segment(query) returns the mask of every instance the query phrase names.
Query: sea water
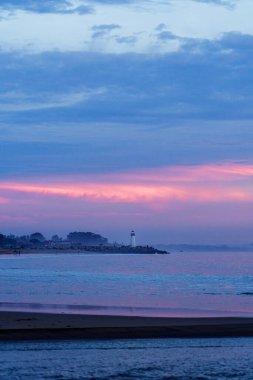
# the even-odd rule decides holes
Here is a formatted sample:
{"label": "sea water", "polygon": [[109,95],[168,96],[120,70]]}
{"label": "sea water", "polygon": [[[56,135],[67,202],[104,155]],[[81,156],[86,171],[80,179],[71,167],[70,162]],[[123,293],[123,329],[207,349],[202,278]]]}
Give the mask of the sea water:
{"label": "sea water", "polygon": [[[236,253],[178,253],[168,255],[145,255],[41,254],[0,257],[0,306],[2,310],[24,310],[103,314],[197,316],[253,316],[253,253],[240,252]],[[249,380],[253,378],[253,338],[175,339],[114,340],[72,341],[0,342],[0,380],[47,379],[73,380],[78,379],[120,379],[167,379],[176,380],[241,379]]]}
{"label": "sea water", "polygon": [[253,316],[253,252],[220,253],[222,252],[202,253],[179,252],[166,255],[92,254],[35,254],[16,256],[0,256],[0,310],[29,310],[79,313],[118,314],[135,315],[202,316]]}
{"label": "sea water", "polygon": [[252,380],[253,374],[253,339],[249,338],[225,339],[171,339],[83,341],[53,341],[0,343],[0,380],[40,380],[44,379],[51,380],[83,380],[87,379],[100,380],[160,379],[167,380],[221,380],[225,379],[242,380]]}

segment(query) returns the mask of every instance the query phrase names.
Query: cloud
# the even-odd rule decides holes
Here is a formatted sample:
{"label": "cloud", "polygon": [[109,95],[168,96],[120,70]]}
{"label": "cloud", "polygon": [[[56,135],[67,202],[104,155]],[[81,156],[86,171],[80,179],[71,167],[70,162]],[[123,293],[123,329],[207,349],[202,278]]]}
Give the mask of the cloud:
{"label": "cloud", "polygon": [[74,6],[72,1],[66,0],[56,1],[58,0],[42,0],[44,1],[28,0],[24,1],[20,0],[1,0],[0,7],[1,8],[8,11],[22,10],[30,12],[41,13],[50,13],[67,14],[71,14],[76,13],[81,15],[93,13],[94,9],[91,6],[85,5]]}
{"label": "cloud", "polygon": [[162,41],[168,41],[178,39],[180,39],[172,33],[168,31],[164,31],[166,30],[159,32],[157,35],[158,39]]}
{"label": "cloud", "polygon": [[233,9],[235,6],[238,0],[193,0],[193,1],[201,3],[210,4],[218,5],[220,6],[224,6],[228,8]]}
{"label": "cloud", "polygon": [[[171,1],[147,1],[117,2],[113,1],[105,2],[90,2],[79,0],[65,0],[61,1],[51,0],[40,1],[30,0],[26,1],[3,0],[2,6],[5,11],[21,9],[31,12],[15,12],[15,16],[8,22],[1,22],[0,35],[4,36],[0,42],[2,49],[9,51],[16,50],[26,54],[49,51],[60,51],[99,52],[113,54],[140,53],[150,55],[154,55],[178,52],[182,44],[188,39],[204,39],[212,41],[223,33],[233,30],[252,32],[249,15],[250,7],[244,2],[234,13],[215,7],[197,5],[193,0]],[[84,24],[81,17],[49,17],[43,13],[53,13],[88,13]],[[239,17],[240,9],[247,15],[247,20],[243,23]],[[187,24],[182,23],[182,14],[183,19],[187,18]],[[218,21],[214,23],[210,22],[214,17]],[[27,27],[32,24],[32,31]],[[225,21],[220,21],[223,16]],[[46,22],[47,28],[43,28]],[[55,30],[61,31],[55,34]],[[164,18],[166,13],[166,24]]]}
{"label": "cloud", "polygon": [[247,34],[243,34],[239,32],[230,32],[228,33],[224,33],[222,37],[218,42],[217,40],[217,44],[221,44],[220,45],[221,48],[232,49],[235,51],[248,51],[248,52],[252,49],[253,43],[253,35]]}
{"label": "cloud", "polygon": [[39,194],[42,196],[57,196],[78,199],[88,199],[94,202],[103,202],[108,201],[113,202],[142,203],[147,204],[154,202],[165,202],[169,201],[202,203],[203,202],[253,202],[252,182],[253,180],[253,166],[240,164],[221,164],[217,165],[186,167],[171,167],[154,170],[146,170],[142,172],[124,173],[117,173],[113,175],[103,175],[99,180],[91,182],[89,178],[82,180],[80,177],[75,180],[74,176],[59,178],[55,177],[40,183],[10,183],[0,182],[0,190],[8,194],[11,192],[20,192],[32,194]]}
{"label": "cloud", "polygon": [[121,28],[121,26],[117,24],[102,24],[100,25],[95,25],[90,29],[93,31],[92,36],[92,38],[98,38],[103,37],[109,34],[110,32]]}
{"label": "cloud", "polygon": [[9,199],[8,198],[0,197],[0,204],[5,204],[9,202]]}
{"label": "cloud", "polygon": [[136,3],[139,1],[137,0],[87,0],[87,2],[96,4],[109,5],[122,5],[127,4]]}
{"label": "cloud", "polygon": [[62,53],[58,52],[26,55],[1,53],[0,58],[1,63],[0,78],[2,89],[0,93],[0,123],[1,139],[0,168],[1,176],[10,176],[16,173],[23,174],[69,172],[112,171],[126,169],[189,163],[206,163],[216,160],[251,160],[253,156],[253,91],[250,85],[252,74],[252,53],[251,44],[253,37],[233,32],[213,41],[194,39],[183,41],[179,51],[171,54],[122,54]]}
{"label": "cloud", "polygon": [[137,37],[135,36],[119,36],[115,37],[116,41],[120,44],[133,44],[137,42]]}
{"label": "cloud", "polygon": [[166,29],[167,29],[167,25],[163,23],[159,23],[161,24],[158,24],[156,28],[155,29],[155,30],[160,32]]}
{"label": "cloud", "polygon": [[90,14],[94,13],[95,12],[93,8],[89,6],[85,5],[80,5],[82,6],[79,6],[75,8],[71,9],[66,12],[71,13],[76,13],[81,15]]}
{"label": "cloud", "polygon": [[29,94],[18,92],[0,93],[0,113],[19,112],[41,110],[70,107],[75,105],[86,101],[94,97],[104,94],[106,90],[102,88],[99,89],[82,91],[69,93],[57,94],[51,94],[45,93],[35,97],[34,94]]}

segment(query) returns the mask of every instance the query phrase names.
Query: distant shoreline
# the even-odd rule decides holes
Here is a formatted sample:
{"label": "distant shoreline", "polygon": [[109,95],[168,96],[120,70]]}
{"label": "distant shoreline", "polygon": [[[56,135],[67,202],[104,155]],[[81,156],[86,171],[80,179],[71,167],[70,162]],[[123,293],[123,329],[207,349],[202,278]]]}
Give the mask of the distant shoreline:
{"label": "distant shoreline", "polygon": [[130,316],[96,315],[56,314],[44,313],[0,311],[0,340],[5,340],[68,339],[109,339],[136,338],[203,337],[228,337],[253,336],[253,318],[239,317],[194,317],[188,318],[182,317],[178,318],[172,317],[142,317]]}
{"label": "distant shoreline", "polygon": [[[96,252],[87,251],[79,249],[55,249],[57,248],[49,249],[29,249],[25,248],[20,250],[20,254],[36,254],[47,253],[45,254],[54,253],[94,253]],[[17,248],[17,250],[13,249],[9,249],[1,250],[0,248],[0,256],[5,254],[18,255],[19,251]]]}
{"label": "distant shoreline", "polygon": [[21,249],[17,248],[10,248],[6,249],[0,248],[0,256],[8,254],[12,255],[33,254],[39,254],[44,253],[48,254],[53,253],[57,254],[64,253],[78,253],[101,254],[169,254],[169,252],[153,248],[154,247],[138,247],[134,248],[122,247],[96,247],[90,246],[92,247],[74,248],[36,248],[38,249],[30,248],[32,249],[26,248]]}

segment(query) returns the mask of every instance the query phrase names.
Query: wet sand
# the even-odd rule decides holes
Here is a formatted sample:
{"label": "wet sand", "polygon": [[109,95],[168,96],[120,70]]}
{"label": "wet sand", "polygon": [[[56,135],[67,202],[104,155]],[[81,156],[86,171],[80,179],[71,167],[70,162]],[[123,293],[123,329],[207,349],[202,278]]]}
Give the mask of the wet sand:
{"label": "wet sand", "polygon": [[239,317],[193,317],[189,318],[183,317],[148,317],[97,315],[57,314],[44,313],[24,312],[0,311],[0,340],[59,339],[106,339],[129,338],[149,338],[182,337],[226,337],[253,336],[253,318]]}

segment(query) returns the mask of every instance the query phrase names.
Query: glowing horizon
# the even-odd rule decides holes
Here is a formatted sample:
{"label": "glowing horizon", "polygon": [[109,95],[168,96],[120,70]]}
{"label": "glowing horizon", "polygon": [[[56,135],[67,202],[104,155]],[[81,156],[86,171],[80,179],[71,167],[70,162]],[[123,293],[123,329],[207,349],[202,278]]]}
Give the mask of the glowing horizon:
{"label": "glowing horizon", "polygon": [[[0,182],[0,201],[5,209],[5,214],[0,215],[0,224],[2,228],[10,214],[16,221],[21,220],[23,225],[33,228],[34,223],[43,227],[43,221],[49,219],[57,225],[63,217],[81,226],[81,220],[89,215],[92,220],[91,227],[94,228],[96,217],[98,228],[104,228],[101,219],[106,220],[107,228],[126,228],[126,219],[130,225],[139,224],[139,228],[152,228],[152,220],[155,220],[160,229],[173,228],[173,224],[165,217],[169,214],[175,226],[185,228],[201,223],[202,227],[207,227],[215,224],[233,227],[234,209],[241,209],[241,213],[237,217],[238,222],[244,218],[247,224],[250,219],[243,214],[243,204],[253,211],[253,165],[226,162],[210,165],[184,166],[164,167],[105,174],[101,175],[75,176],[64,175],[30,179],[22,182]],[[71,224],[66,221],[64,226],[71,228]],[[188,210],[192,210],[190,219]],[[48,217],[43,213],[47,210]],[[64,204],[64,208],[61,208],[60,204]],[[26,215],[29,208],[29,217]]]}

